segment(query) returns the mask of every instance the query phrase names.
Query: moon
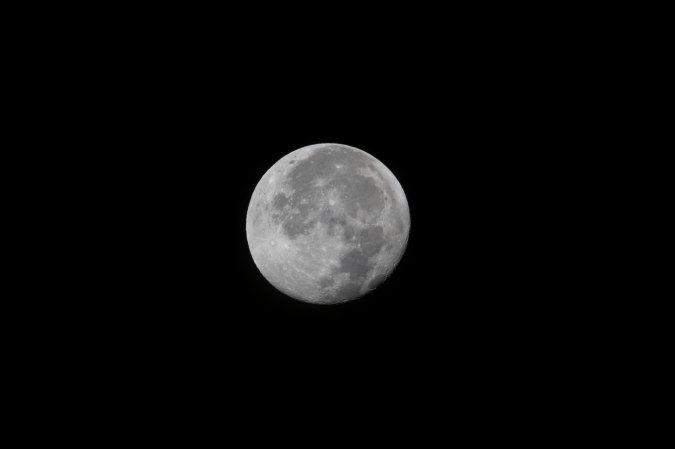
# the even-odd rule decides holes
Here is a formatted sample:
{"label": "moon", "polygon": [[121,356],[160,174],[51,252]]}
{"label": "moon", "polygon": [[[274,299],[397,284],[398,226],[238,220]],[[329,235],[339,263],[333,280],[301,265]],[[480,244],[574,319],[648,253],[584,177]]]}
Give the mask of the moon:
{"label": "moon", "polygon": [[246,218],[246,231],[249,248],[254,261],[262,275],[278,290],[295,299],[314,304],[338,304],[359,298],[373,290],[391,275],[405,251],[409,237],[410,217],[408,203],[402,187],[392,172],[376,158],[361,150],[347,145],[326,143],[307,146],[290,153],[273,165],[259,181],[251,197]]}

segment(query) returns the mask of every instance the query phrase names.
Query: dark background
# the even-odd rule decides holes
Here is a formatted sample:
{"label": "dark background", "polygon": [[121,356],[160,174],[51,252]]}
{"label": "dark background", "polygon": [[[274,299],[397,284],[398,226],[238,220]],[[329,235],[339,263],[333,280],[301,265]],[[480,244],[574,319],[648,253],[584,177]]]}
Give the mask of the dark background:
{"label": "dark background", "polygon": [[[200,368],[208,376],[234,374],[262,389],[286,393],[297,385],[337,385],[374,391],[414,384],[416,392],[448,386],[448,376],[470,382],[505,380],[513,366],[544,369],[546,354],[565,337],[554,333],[569,303],[560,302],[560,284],[554,281],[550,256],[561,234],[546,232],[553,221],[564,220],[548,207],[554,198],[546,186],[555,172],[562,138],[541,106],[549,94],[523,74],[512,77],[496,64],[473,63],[470,54],[456,60],[436,52],[427,64],[392,51],[375,64],[369,56],[328,60],[272,59],[247,67],[243,61],[177,69],[168,77],[153,62],[148,79],[110,93],[116,114],[105,126],[110,132],[109,156],[121,170],[113,175],[112,196],[123,195],[110,237],[126,250],[115,255],[113,315],[128,332],[121,341],[142,360],[167,359]],[[412,223],[408,249],[393,277],[377,291],[357,301],[336,307],[314,306],[294,301],[275,290],[258,272],[246,247],[245,222],[248,201],[259,178],[282,156],[304,145],[331,141],[355,146],[377,157],[395,173],[408,197]]]}
{"label": "dark background", "polygon": [[[258,419],[260,414],[286,415],[292,403],[307,420],[329,403],[355,421],[377,414],[392,418],[435,404],[467,418],[483,412],[485,403],[496,413],[507,414],[525,400],[534,411],[552,395],[572,394],[576,370],[564,362],[575,351],[586,325],[587,307],[568,279],[587,275],[570,262],[574,231],[584,224],[566,213],[576,178],[566,167],[585,165],[579,134],[588,125],[577,97],[580,72],[564,63],[565,50],[555,33],[543,39],[546,22],[524,30],[482,14],[465,23],[461,18],[428,22],[379,20],[384,28],[373,29],[368,18],[346,30],[333,25],[293,27],[282,22],[268,28],[229,27],[221,23],[144,21],[121,29],[116,25],[90,40],[92,30],[73,34],[71,42],[44,43],[49,79],[42,114],[59,119],[50,136],[64,145],[50,157],[69,167],[72,176],[62,176],[73,197],[78,219],[74,224],[62,210],[58,215],[74,238],[63,243],[75,263],[66,276],[70,300],[50,306],[62,319],[58,335],[69,335],[71,344],[56,344],[86,366],[85,379],[105,379],[109,394],[170,408],[182,402],[198,403],[202,412],[236,402],[238,414]],[[244,221],[251,194],[265,171],[284,155],[306,145],[329,142],[347,144],[371,153],[393,171],[407,195],[412,220],[408,248],[393,276],[372,294],[342,306],[316,306],[295,301],[274,289],[256,269],[247,247]]]}

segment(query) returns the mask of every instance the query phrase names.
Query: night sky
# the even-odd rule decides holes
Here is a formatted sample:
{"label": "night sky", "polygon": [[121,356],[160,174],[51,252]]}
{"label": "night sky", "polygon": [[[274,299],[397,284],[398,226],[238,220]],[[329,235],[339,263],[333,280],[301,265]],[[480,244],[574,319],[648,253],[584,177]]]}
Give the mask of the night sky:
{"label": "night sky", "polygon": [[[238,34],[200,28],[204,45],[183,45],[180,35],[161,46],[140,46],[133,41],[114,59],[99,47],[87,61],[88,75],[73,81],[81,92],[77,119],[69,122],[80,131],[70,164],[86,178],[73,189],[87,196],[75,232],[86,237],[77,297],[58,310],[76,325],[64,327],[88,354],[118,378],[133,371],[161,396],[177,384],[225,404],[227,395],[253,397],[278,405],[302,400],[316,405],[344,399],[351,416],[370,413],[355,398],[367,398],[386,409],[403,400],[419,404],[424,398],[443,404],[462,402],[468,410],[501,395],[513,404],[518,391],[527,390],[566,368],[558,363],[584,323],[584,303],[566,281],[576,273],[565,250],[575,243],[568,233],[584,224],[570,221],[563,196],[574,183],[562,168],[577,153],[567,131],[572,120],[561,107],[571,91],[547,78],[547,66],[539,51],[517,52],[498,38],[419,27],[416,41],[396,32],[392,40],[344,41],[344,33],[313,47],[305,34],[280,43],[270,38],[255,43]],[[341,143],[364,150],[384,163],[402,184],[410,208],[411,226],[407,250],[392,276],[373,293],[337,307],[312,305],[285,297],[261,276],[248,250],[245,225],[248,204],[257,182],[276,161],[293,150],[316,143]]]}

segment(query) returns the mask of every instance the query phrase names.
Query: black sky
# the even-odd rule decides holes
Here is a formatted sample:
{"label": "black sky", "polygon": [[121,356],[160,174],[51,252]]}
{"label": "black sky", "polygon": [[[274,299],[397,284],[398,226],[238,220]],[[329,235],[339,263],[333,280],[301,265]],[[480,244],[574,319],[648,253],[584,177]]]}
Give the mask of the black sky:
{"label": "black sky", "polygon": [[[153,65],[146,85],[131,87],[131,98],[110,96],[118,111],[110,152],[123,166],[118,187],[130,200],[125,231],[133,236],[133,251],[128,254],[135,272],[127,305],[139,313],[139,327],[190,347],[190,351],[234,352],[249,355],[262,364],[276,359],[285,372],[336,363],[348,371],[400,363],[408,370],[420,363],[441,364],[453,355],[507,350],[501,345],[540,345],[534,334],[549,326],[556,286],[541,283],[549,274],[538,261],[552,238],[543,231],[550,216],[543,210],[547,199],[537,183],[546,177],[557,135],[544,132],[550,125],[538,110],[539,98],[519,76],[494,75],[492,67],[471,65],[466,59],[456,62],[437,52],[429,63],[412,62],[393,53],[374,63],[365,57],[318,64],[311,60],[294,59],[242,68],[240,59],[179,70],[167,77]],[[396,174],[408,197],[412,222],[408,249],[397,271],[380,289],[359,301],[336,307],[311,306],[287,298],[265,281],[254,265],[246,244],[245,219],[248,201],[261,175],[282,156],[302,146],[324,142],[341,143],[361,148],[381,160]]]}
{"label": "black sky", "polygon": [[[495,33],[477,33],[473,27],[418,26],[378,35],[330,33],[323,27],[316,43],[303,32],[283,40],[253,37],[217,27],[194,27],[188,36],[177,32],[126,40],[96,41],[87,57],[72,55],[87,71],[65,76],[79,91],[76,101],[65,91],[58,95],[74,109],[69,125],[79,130],[71,163],[88,182],[75,187],[87,197],[81,233],[88,236],[79,298],[60,311],[86,329],[88,353],[133,369],[155,386],[182,378],[200,394],[221,397],[233,389],[286,401],[302,398],[313,401],[338,400],[341,395],[375,398],[381,405],[402,400],[464,398],[514,394],[517,385],[535,385],[555,369],[575,331],[567,328],[571,316],[582,327],[584,306],[564,280],[575,273],[564,252],[571,239],[566,231],[580,225],[565,216],[563,194],[573,181],[562,182],[569,159],[582,160],[567,131],[576,126],[572,87],[549,56],[554,44]],[[246,212],[252,192],[265,171],[286,154],[306,145],[331,142],[357,147],[377,157],[396,175],[408,198],[412,223],[407,251],[391,279],[363,299],[337,306],[313,306],[284,297],[261,276],[249,254],[245,231]],[[56,65],[68,66],[68,56],[61,56]]]}

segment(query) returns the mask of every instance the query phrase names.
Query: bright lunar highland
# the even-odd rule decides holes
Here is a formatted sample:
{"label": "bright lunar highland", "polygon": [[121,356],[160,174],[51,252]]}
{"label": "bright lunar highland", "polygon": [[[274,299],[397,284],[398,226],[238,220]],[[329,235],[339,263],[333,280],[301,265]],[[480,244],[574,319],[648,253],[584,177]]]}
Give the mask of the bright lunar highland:
{"label": "bright lunar highland", "polygon": [[339,144],[318,144],[301,148],[283,157],[267,171],[255,188],[247,211],[246,228],[249,248],[255,263],[265,278],[280,291],[298,300],[318,304],[334,304],[356,299],[373,290],[391,274],[402,257],[407,244],[410,226],[410,217],[407,199],[399,182],[387,167],[368,153],[353,147]]}

